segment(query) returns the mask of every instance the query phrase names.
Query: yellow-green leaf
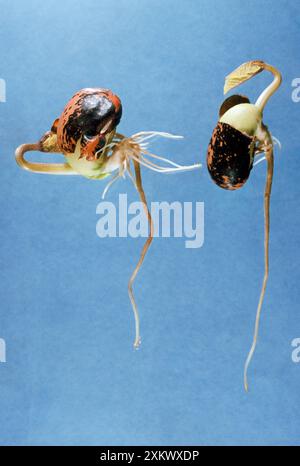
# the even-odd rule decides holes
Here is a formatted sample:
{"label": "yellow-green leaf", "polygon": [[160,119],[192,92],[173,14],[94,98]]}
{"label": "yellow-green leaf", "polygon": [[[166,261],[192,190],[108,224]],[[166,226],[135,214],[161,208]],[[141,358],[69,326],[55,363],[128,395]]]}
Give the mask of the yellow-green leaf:
{"label": "yellow-green leaf", "polygon": [[225,78],[224,93],[225,94],[232,89],[238,86],[244,82],[248,80],[259,73],[264,70],[264,62],[256,60],[257,61],[252,61],[242,64]]}

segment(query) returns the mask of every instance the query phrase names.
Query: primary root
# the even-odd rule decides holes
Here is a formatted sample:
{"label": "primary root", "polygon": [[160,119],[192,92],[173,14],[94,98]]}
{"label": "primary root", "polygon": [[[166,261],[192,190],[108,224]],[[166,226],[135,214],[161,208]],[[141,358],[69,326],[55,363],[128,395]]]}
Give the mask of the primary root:
{"label": "primary root", "polygon": [[273,149],[272,140],[270,139],[265,143],[267,144],[265,153],[267,161],[267,174],[264,198],[265,233],[264,247],[265,253],[265,269],[263,283],[259,301],[257,309],[256,316],[254,334],[252,345],[249,353],[245,363],[244,372],[244,386],[246,391],[248,392],[249,388],[247,375],[249,366],[256,348],[258,336],[259,326],[261,311],[266,289],[269,272],[269,245],[270,223],[270,200],[272,185],[274,161],[273,154]]}
{"label": "primary root", "polygon": [[[143,131],[135,134],[130,137],[126,137],[116,132],[113,146],[108,149],[107,156],[107,163],[110,164],[111,171],[118,170],[117,174],[112,178],[105,188],[102,197],[104,198],[108,190],[115,181],[126,174],[130,177],[138,193],[148,220],[149,226],[149,233],[148,238],[144,245],[140,255],[140,258],[133,272],[128,284],[128,291],[134,314],[136,334],[135,336],[134,347],[138,348],[140,344],[140,323],[138,310],[133,292],[133,285],[137,275],[141,267],[147,252],[153,239],[154,229],[152,218],[147,203],[145,194],[142,186],[141,171],[140,165],[156,172],[166,174],[191,170],[201,167],[201,163],[188,166],[182,166],[164,157],[159,156],[148,151],[149,142],[156,137],[162,137],[174,139],[181,139],[181,137],[168,133],[151,131],[147,132]],[[132,161],[135,171],[135,179],[132,173],[130,166]],[[154,159],[157,163],[154,162],[150,159]],[[158,161],[162,162],[159,165]]]}
{"label": "primary root", "polygon": [[138,273],[141,267],[144,260],[146,254],[150,246],[153,239],[154,231],[154,227],[153,222],[147,203],[145,194],[142,185],[141,173],[140,166],[139,162],[134,159],[133,162],[134,163],[136,183],[135,184],[148,219],[149,225],[149,234],[141,252],[139,260],[130,278],[128,285],[128,291],[134,314],[135,320],[135,328],[136,332],[134,344],[135,349],[139,347],[141,341],[140,336],[140,323],[138,310],[134,296],[133,291],[133,284]]}

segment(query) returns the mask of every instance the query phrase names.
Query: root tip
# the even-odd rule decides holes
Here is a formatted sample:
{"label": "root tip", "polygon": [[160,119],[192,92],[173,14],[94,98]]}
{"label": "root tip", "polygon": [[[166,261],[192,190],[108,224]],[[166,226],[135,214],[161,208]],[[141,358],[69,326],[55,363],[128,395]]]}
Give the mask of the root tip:
{"label": "root tip", "polygon": [[140,338],[134,342],[134,349],[137,350],[140,348],[141,342],[141,338]]}

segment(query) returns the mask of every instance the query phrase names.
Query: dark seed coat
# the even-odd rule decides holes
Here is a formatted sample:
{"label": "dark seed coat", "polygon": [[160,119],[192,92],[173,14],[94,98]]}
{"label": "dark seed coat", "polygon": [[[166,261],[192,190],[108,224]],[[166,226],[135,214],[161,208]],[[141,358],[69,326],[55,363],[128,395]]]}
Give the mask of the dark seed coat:
{"label": "dark seed coat", "polygon": [[207,166],[211,177],[217,185],[224,189],[233,190],[241,188],[247,180],[253,167],[254,149],[254,139],[242,133],[226,123],[219,122],[214,130],[207,152]]}
{"label": "dark seed coat", "polygon": [[122,108],[120,99],[109,90],[98,88],[86,88],[76,93],[68,103],[63,111],[62,115],[53,124],[52,131],[57,132],[58,145],[63,153],[70,153],[74,152],[77,142],[81,137],[81,156],[91,160],[95,159],[97,153],[105,144],[105,136],[115,129],[120,121],[122,113]]}
{"label": "dark seed coat", "polygon": [[236,94],[237,95],[232,95],[224,100],[219,110],[219,118],[220,118],[231,108],[242,103],[250,103],[250,101],[248,97],[242,95]]}

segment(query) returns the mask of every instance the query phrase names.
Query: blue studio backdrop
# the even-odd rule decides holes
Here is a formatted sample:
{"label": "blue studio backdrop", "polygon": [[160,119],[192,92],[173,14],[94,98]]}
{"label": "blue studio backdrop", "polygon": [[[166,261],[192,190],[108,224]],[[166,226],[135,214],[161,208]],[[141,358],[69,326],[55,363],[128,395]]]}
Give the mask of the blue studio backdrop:
{"label": "blue studio backdrop", "polygon": [[[0,42],[2,97],[0,104],[0,165],[1,206],[0,331],[2,358],[0,365],[0,441],[1,445],[300,445],[299,397],[300,365],[292,355],[292,341],[300,336],[299,293],[299,145],[300,102],[293,98],[293,81],[300,76],[300,20],[298,3],[291,0],[226,0],[64,0],[1,0]],[[184,238],[155,238],[136,283],[135,292],[141,316],[142,345],[138,352],[133,350],[134,324],[126,283],[139,257],[144,238],[99,238],[96,233],[97,209],[105,182],[76,177],[57,177],[24,172],[15,164],[14,151],[19,144],[38,140],[60,114],[66,102],[78,90],[85,87],[107,87],[122,98],[123,116],[118,130],[127,135],[143,130],[166,131],[185,136],[181,141],[157,140],[155,151],[181,164],[203,163],[202,169],[168,176],[142,169],[144,186],[149,202],[205,202],[205,238],[202,248],[185,248]],[[283,73],[283,85],[266,107],[264,120],[283,146],[281,151],[276,147],[274,181],[271,205],[270,278],[263,308],[258,348],[249,370],[250,393],[243,390],[243,365],[252,340],[255,315],[263,274],[263,196],[267,164],[261,163],[254,169],[246,186],[234,193],[219,189],[207,174],[205,159],[209,139],[217,120],[225,76],[243,62],[259,58],[277,67]],[[254,100],[272,78],[266,71],[242,86],[240,91]],[[128,193],[128,202],[137,201],[137,195],[129,179],[117,181],[106,197],[117,206],[119,193]]]}

